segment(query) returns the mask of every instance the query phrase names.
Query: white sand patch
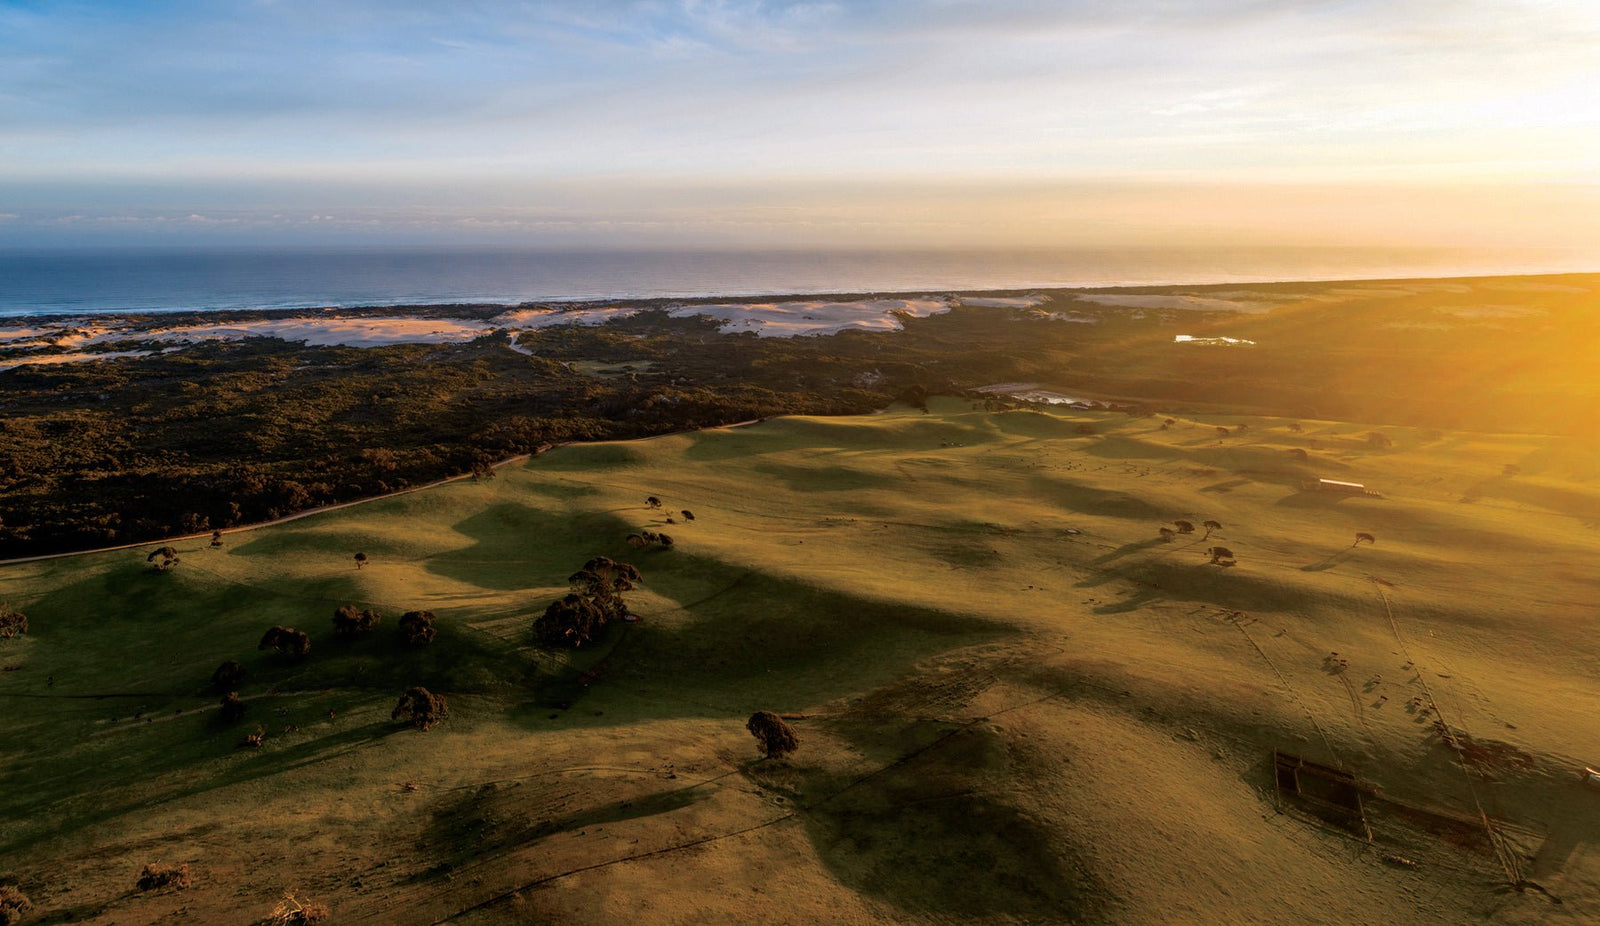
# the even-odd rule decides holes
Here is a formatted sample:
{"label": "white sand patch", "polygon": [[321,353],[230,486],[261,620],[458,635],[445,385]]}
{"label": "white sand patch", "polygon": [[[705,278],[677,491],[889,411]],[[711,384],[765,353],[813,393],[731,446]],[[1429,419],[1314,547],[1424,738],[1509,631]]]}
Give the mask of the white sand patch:
{"label": "white sand patch", "polygon": [[1068,395],[1041,388],[1041,384],[1034,382],[1009,382],[993,384],[976,388],[975,392],[1006,395],[1025,401],[1090,408],[1110,407],[1110,403]]}
{"label": "white sand patch", "polygon": [[1483,305],[1481,306],[1441,308],[1435,311],[1462,319],[1484,319],[1533,317],[1547,315],[1546,310],[1516,305]]}
{"label": "white sand patch", "polygon": [[1065,313],[1048,313],[1047,317],[1049,320],[1073,323],[1092,324],[1097,324],[1101,321],[1099,318],[1083,316],[1073,315]]}
{"label": "white sand patch", "polygon": [[635,314],[641,310],[637,308],[604,307],[569,310],[555,309],[519,309],[511,310],[494,317],[490,322],[495,325],[525,328],[540,328],[567,325],[596,325],[603,324],[613,319]]}
{"label": "white sand patch", "polygon": [[154,355],[157,351],[145,350],[132,350],[94,353],[32,354],[0,358],[0,371],[28,365],[45,365],[83,362],[124,357],[144,357]]}
{"label": "white sand patch", "polygon": [[1042,294],[1032,294],[1022,297],[960,297],[959,301],[962,306],[979,307],[1014,308],[1030,308],[1050,301],[1050,297]]}
{"label": "white sand patch", "polygon": [[887,299],[840,302],[815,301],[770,303],[739,303],[681,306],[668,310],[673,317],[705,316],[721,320],[725,332],[754,331],[759,337],[785,337],[834,334],[846,330],[895,331],[904,327],[894,313],[902,313],[915,317],[924,317],[949,311],[951,304],[943,299],[920,299],[896,300]]}
{"label": "white sand patch", "polygon": [[55,333],[53,329],[45,328],[0,327],[0,342],[35,340]]}
{"label": "white sand patch", "polygon": [[1254,346],[1257,342],[1247,339],[1238,339],[1224,336],[1210,337],[1198,337],[1180,334],[1175,336],[1174,342],[1179,343],[1224,346]]}
{"label": "white sand patch", "polygon": [[1265,313],[1278,303],[1265,303],[1259,300],[1238,300],[1182,294],[1149,294],[1143,295],[1121,294],[1080,294],[1076,297],[1081,300],[1110,306],[1152,309],[1167,309],[1221,311],[1232,311],[1246,313]]}
{"label": "white sand patch", "polygon": [[1478,284],[1480,289],[1498,291],[1541,293],[1571,293],[1575,294],[1592,292],[1590,288],[1579,286],[1533,281],[1500,280],[1496,281],[1488,281]]}
{"label": "white sand patch", "polygon": [[135,337],[139,339],[178,343],[239,339],[261,336],[301,342],[311,346],[373,347],[404,343],[450,343],[471,340],[493,329],[490,324],[474,320],[429,318],[374,317],[370,318],[295,318],[195,325],[136,333],[114,333],[114,337]]}

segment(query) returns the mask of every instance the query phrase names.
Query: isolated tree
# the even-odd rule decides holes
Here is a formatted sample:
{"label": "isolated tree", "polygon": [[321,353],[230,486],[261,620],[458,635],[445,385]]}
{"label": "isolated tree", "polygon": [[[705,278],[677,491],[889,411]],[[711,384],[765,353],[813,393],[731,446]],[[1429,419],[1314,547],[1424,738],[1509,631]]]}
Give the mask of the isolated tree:
{"label": "isolated tree", "polygon": [[1307,461],[1309,458],[1307,451],[1301,448],[1290,448],[1287,452],[1298,461]]}
{"label": "isolated tree", "polygon": [[235,691],[230,691],[222,697],[220,704],[220,716],[224,722],[233,723],[243,718],[247,710],[247,706],[240,698],[239,694]]}
{"label": "isolated tree", "polygon": [[1183,534],[1193,533],[1195,530],[1193,523],[1186,520],[1175,520],[1173,523],[1177,529],[1178,533]]}
{"label": "isolated tree", "polygon": [[695,521],[695,515],[689,509],[684,509],[680,513],[686,521]]}
{"label": "isolated tree", "polygon": [[15,611],[6,606],[0,606],[0,639],[7,639],[27,634],[28,629],[28,619],[23,613]]}
{"label": "isolated tree", "polygon": [[436,630],[433,626],[435,616],[432,611],[409,611],[402,615],[398,625],[407,642],[413,645],[425,645],[432,642],[436,635]]}
{"label": "isolated tree", "polygon": [[1214,531],[1218,531],[1222,529],[1222,524],[1215,520],[1205,520],[1202,525],[1205,529],[1205,533],[1201,540],[1207,539]]}
{"label": "isolated tree", "polygon": [[664,503],[657,497],[652,495],[646,498],[646,504],[653,509],[660,509]]}
{"label": "isolated tree", "polygon": [[363,552],[358,552],[353,556],[359,571],[368,561],[368,556]]}
{"label": "isolated tree", "polygon": [[371,609],[357,610],[353,605],[345,605],[336,609],[332,618],[336,634],[347,639],[352,639],[367,634],[382,621],[381,614]]}
{"label": "isolated tree", "polygon": [[1163,423],[1163,427],[1168,427],[1175,426],[1177,422],[1174,418],[1169,417],[1164,419]]}
{"label": "isolated tree", "polygon": [[747,730],[756,738],[760,752],[766,759],[777,759],[795,751],[800,743],[794,730],[778,715],[769,711],[758,711],[750,716],[746,725]]}
{"label": "isolated tree", "polygon": [[651,541],[641,534],[637,533],[632,533],[627,536],[626,541],[630,546],[636,548],[648,546]]}
{"label": "isolated tree", "polygon": [[1216,431],[1220,438],[1229,436],[1230,432],[1228,428],[1223,426],[1217,426]]}
{"label": "isolated tree", "polygon": [[658,533],[656,540],[663,548],[669,548],[673,546],[674,542],[673,538],[669,535],[664,533]]}
{"label": "isolated tree", "polygon": [[1177,534],[1171,528],[1161,527],[1158,532],[1161,539],[1166,542],[1171,542]]}
{"label": "isolated tree", "polygon": [[1222,565],[1232,565],[1236,560],[1234,553],[1229,548],[1218,546],[1213,546],[1207,550],[1211,564]]}
{"label": "isolated tree", "polygon": [[401,697],[391,714],[392,719],[404,719],[417,729],[425,731],[431,728],[447,716],[448,711],[445,699],[441,696],[432,694],[426,688],[418,686],[407,689]]}
{"label": "isolated tree", "polygon": [[1357,532],[1352,547],[1364,542],[1371,544],[1375,544],[1375,535],[1365,532]]}
{"label": "isolated tree", "polygon": [[152,551],[147,557],[147,562],[155,571],[162,572],[169,570],[179,563],[180,559],[178,551],[173,546],[165,546]]}
{"label": "isolated tree", "polygon": [[229,691],[237,687],[238,683],[246,677],[247,669],[237,661],[229,660],[220,664],[213,674],[211,681],[213,687],[222,691]]}
{"label": "isolated tree", "polygon": [[215,530],[212,534],[210,544],[212,548],[220,547],[224,545],[222,530]]}
{"label": "isolated tree", "polygon": [[310,654],[310,639],[308,634],[281,625],[270,628],[263,636],[258,644],[258,650],[273,650],[281,655],[290,655],[296,658],[304,658]]}

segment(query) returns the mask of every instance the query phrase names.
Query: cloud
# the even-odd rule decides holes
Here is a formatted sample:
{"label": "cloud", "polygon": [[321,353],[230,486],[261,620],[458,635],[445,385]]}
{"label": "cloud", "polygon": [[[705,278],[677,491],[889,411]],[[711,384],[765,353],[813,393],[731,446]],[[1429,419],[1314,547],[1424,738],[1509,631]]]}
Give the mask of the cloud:
{"label": "cloud", "polygon": [[[485,201],[520,210],[518,221],[563,222],[550,203],[587,215],[613,215],[613,188],[641,191],[636,213],[678,212],[683,197],[704,194],[783,207],[795,186],[915,180],[928,196],[960,198],[967,181],[1232,180],[1244,177],[1294,183],[1435,178],[1575,182],[1594,175],[1600,143],[1600,108],[1594,103],[1600,19],[1590,2],[1504,3],[1485,0],[1326,0],[1292,3],[1234,0],[821,2],[797,0],[594,0],[583,2],[280,1],[230,4],[166,2],[0,5],[0,206],[27,218],[35,207],[59,215],[269,216],[295,202],[310,210],[416,207],[491,224],[510,220],[476,211]],[[864,192],[860,202],[894,210],[874,220],[901,228],[919,204],[878,202]]]}

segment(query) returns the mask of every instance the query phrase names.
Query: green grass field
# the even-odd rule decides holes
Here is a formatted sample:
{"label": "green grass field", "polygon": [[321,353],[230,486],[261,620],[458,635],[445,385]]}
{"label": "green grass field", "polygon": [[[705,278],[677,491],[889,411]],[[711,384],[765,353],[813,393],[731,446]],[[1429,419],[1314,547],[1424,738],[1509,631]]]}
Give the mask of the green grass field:
{"label": "green grass field", "polygon": [[[864,418],[791,418],[636,442],[565,446],[478,483],[460,482],[228,537],[220,550],[193,540],[169,574],[145,567],[145,548],[0,567],[0,601],[29,615],[29,635],[0,643],[0,881],[18,882],[37,905],[29,923],[261,922],[285,889],[329,904],[335,923],[1076,922],[1141,923],[1590,923],[1600,916],[1600,793],[1580,782],[1583,766],[1600,763],[1600,642],[1594,637],[1600,536],[1600,454],[1569,439],[1381,428],[1393,446],[1376,449],[1362,424],[1235,417],[1164,420],[1084,412],[982,411],[945,399]],[[646,583],[627,598],[642,621],[618,627],[595,649],[556,653],[534,646],[530,624],[584,560],[600,553],[637,564]],[[1351,770],[1369,785],[1365,833],[1274,792],[1272,749]],[[761,763],[743,721],[758,708],[794,715],[802,747],[789,761]],[[400,691],[419,683],[449,698],[450,718],[426,734],[389,720]],[[209,675],[226,658],[247,665],[245,721],[223,725]],[[185,891],[135,892],[138,871],[149,862],[191,864],[196,884]],[[312,655],[297,664],[254,648],[274,623],[310,631]],[[338,640],[330,616],[343,603],[380,609],[385,622],[364,640]],[[432,647],[405,647],[394,624],[411,609],[436,611],[441,631]],[[1385,497],[1337,497],[1300,488],[1315,476],[1363,482]],[[1217,536],[1157,537],[1175,519],[1221,521]],[[626,535],[645,527],[673,534],[673,550],[630,550]],[[1238,565],[1212,566],[1204,550],[1222,543]],[[259,724],[262,748],[236,748]]]}

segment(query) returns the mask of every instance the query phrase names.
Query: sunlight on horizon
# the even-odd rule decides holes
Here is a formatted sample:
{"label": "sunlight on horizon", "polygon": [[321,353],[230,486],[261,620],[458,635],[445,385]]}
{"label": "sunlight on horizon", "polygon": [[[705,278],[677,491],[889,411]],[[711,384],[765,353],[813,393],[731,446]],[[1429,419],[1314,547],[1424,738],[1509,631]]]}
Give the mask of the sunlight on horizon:
{"label": "sunlight on horizon", "polygon": [[1265,7],[1218,2],[1105,4],[1032,2],[867,4],[728,2],[487,3],[470,6],[282,1],[225,7],[177,2],[0,5],[0,246],[178,243],[447,243],[546,246],[980,247],[1191,246],[1529,247],[1567,250],[1593,262],[1600,228],[1600,15],[1589,2],[1301,3]]}

